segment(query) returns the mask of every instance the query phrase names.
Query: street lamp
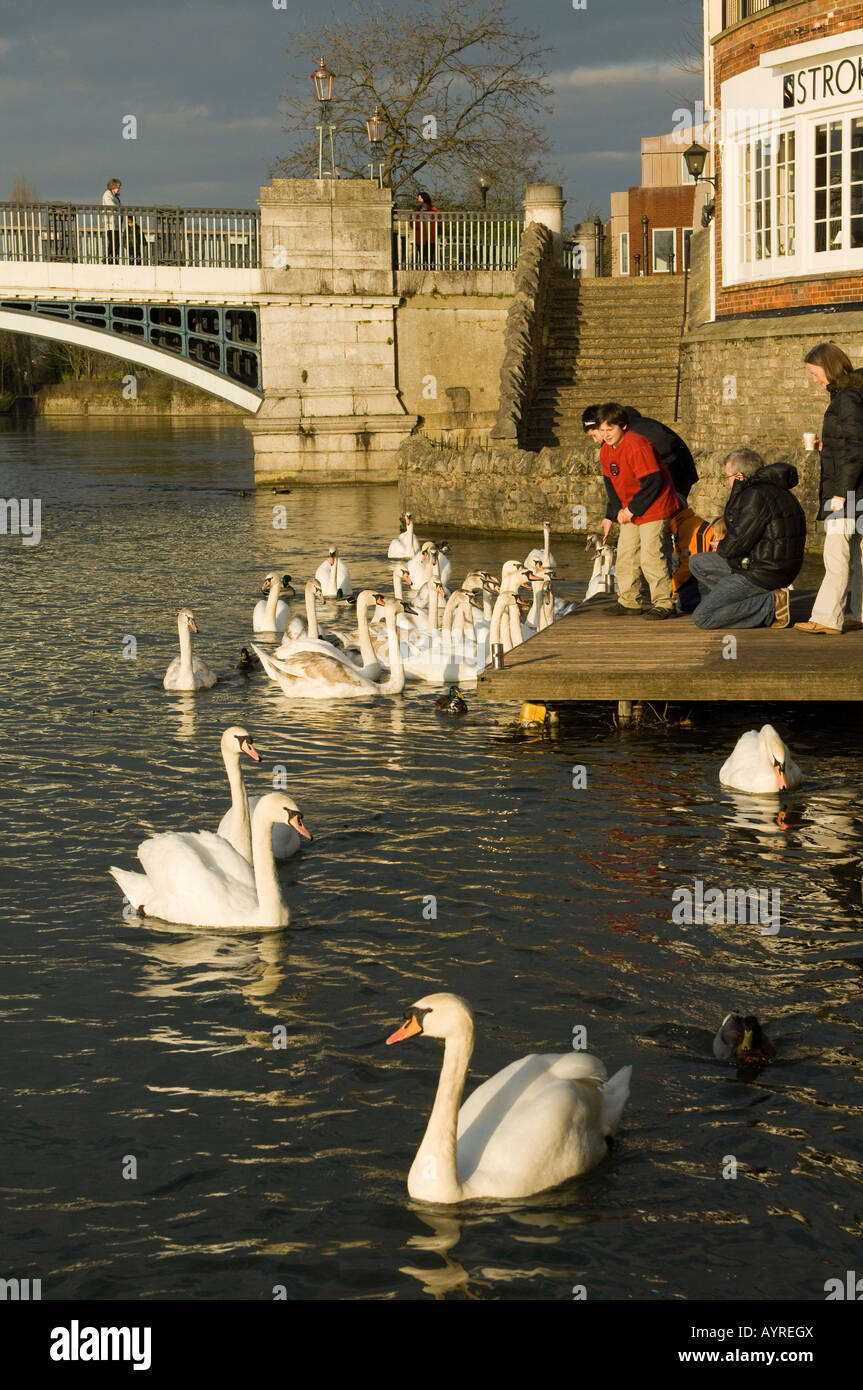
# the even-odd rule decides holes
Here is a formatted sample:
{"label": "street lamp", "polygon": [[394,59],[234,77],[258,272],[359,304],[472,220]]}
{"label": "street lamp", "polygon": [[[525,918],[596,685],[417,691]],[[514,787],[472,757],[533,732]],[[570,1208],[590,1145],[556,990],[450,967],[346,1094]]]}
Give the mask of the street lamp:
{"label": "street lamp", "polygon": [[595,243],[595,275],[598,279],[602,274],[602,256],[603,226],[601,218],[597,213],[594,219]]}
{"label": "street lamp", "polygon": [[318,178],[323,179],[323,158],[324,124],[328,127],[332,177],[337,177],[334,159],[334,127],[329,120],[329,111],[333,90],[334,75],[327,67],[323,56],[321,56],[319,67],[316,72],[310,75],[315,87],[316,97],[321,107],[321,124],[316,127],[319,134]]}
{"label": "street lamp", "polygon": [[[694,142],[684,153],[684,159],[689,173],[697,185],[699,181],[709,182],[716,190],[716,179],[703,174],[708,152],[704,146]],[[705,206],[702,212],[702,226],[707,227],[712,219],[715,211],[715,200],[710,200]]]}
{"label": "street lamp", "polygon": [[375,162],[378,166],[378,185],[383,188],[383,165],[380,161],[380,147],[386,133],[387,122],[380,114],[378,105],[376,104],[373,114],[365,123],[369,142],[372,149],[373,161],[370,165],[370,178],[375,179]]}
{"label": "street lamp", "polygon": [[483,211],[486,211],[487,198],[490,187],[490,183],[484,174],[479,177],[479,185],[482,202]]}

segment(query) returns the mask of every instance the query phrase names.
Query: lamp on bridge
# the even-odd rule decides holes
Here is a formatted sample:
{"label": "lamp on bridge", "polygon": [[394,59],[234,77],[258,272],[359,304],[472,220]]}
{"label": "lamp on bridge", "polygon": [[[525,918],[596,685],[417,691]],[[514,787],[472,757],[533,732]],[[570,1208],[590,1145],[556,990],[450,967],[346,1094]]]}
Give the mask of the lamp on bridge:
{"label": "lamp on bridge", "polygon": [[479,185],[482,202],[483,211],[486,211],[487,198],[490,187],[490,183],[488,179],[485,175],[481,175],[479,179]]}
{"label": "lamp on bridge", "polygon": [[329,132],[330,161],[331,167],[329,176],[334,178],[338,176],[335,166],[334,155],[334,127],[329,120],[329,110],[333,92],[334,74],[328,69],[322,55],[318,70],[310,76],[315,88],[316,97],[321,107],[321,124],[316,127],[319,134],[318,178],[323,179],[323,161],[324,127],[326,123]]}
{"label": "lamp on bridge", "polygon": [[376,104],[373,114],[365,123],[369,142],[372,149],[373,161],[370,165],[370,178],[375,179],[375,167],[377,163],[377,176],[379,187],[383,188],[383,164],[380,160],[380,147],[385,137],[387,126],[385,118],[380,115],[379,106]]}
{"label": "lamp on bridge", "polygon": [[[696,184],[701,181],[710,183],[715,190],[717,180],[703,174],[708,152],[704,146],[694,142],[684,153],[684,159],[689,173]],[[710,200],[705,206],[702,212],[702,226],[707,227],[714,216],[715,208],[715,200]]]}

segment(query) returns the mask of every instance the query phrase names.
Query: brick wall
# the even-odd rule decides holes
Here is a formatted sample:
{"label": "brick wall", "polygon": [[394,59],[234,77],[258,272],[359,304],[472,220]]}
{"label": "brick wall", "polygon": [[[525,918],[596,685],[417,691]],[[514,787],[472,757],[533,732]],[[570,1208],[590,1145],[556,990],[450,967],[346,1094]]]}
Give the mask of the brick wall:
{"label": "brick wall", "polygon": [[[774,6],[724,32],[714,43],[714,110],[720,110],[722,84],[731,78],[758,66],[761,53],[863,28],[863,0],[833,0],[829,5],[823,0],[794,0],[788,4]],[[753,286],[722,289],[722,233],[720,212],[722,191],[720,182],[717,200],[715,248],[716,259],[717,317],[734,313],[767,311],[771,309],[834,302],[863,302],[863,275],[831,276],[808,275],[788,280],[762,281]]]}
{"label": "brick wall", "polygon": [[652,257],[652,229],[673,228],[677,229],[675,241],[675,273],[682,273],[682,228],[692,228],[695,187],[691,186],[661,187],[636,186],[629,189],[630,275],[636,275],[635,254],[642,254],[642,215],[648,215],[648,250],[651,274],[653,270]]}

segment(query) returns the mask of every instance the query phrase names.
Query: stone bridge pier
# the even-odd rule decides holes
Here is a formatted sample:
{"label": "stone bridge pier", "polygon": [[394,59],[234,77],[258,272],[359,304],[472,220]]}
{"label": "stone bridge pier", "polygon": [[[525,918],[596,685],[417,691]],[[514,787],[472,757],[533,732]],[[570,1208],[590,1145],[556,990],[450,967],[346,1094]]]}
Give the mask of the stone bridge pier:
{"label": "stone bridge pier", "polygon": [[396,451],[417,422],[408,412],[397,389],[396,326],[392,240],[392,193],[368,179],[277,180],[261,189],[261,324],[263,403],[257,415],[245,423],[254,438],[256,482],[389,481],[396,477]]}

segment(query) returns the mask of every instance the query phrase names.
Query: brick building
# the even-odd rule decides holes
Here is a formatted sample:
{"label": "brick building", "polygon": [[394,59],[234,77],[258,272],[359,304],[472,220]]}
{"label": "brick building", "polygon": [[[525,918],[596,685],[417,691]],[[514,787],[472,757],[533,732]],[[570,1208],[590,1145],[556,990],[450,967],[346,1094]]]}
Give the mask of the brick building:
{"label": "brick building", "polygon": [[712,0],[705,0],[706,78],[705,104],[713,108],[714,171],[717,176],[716,214],[713,227],[713,318],[822,305],[855,304],[863,308],[863,2],[857,0]]}
{"label": "brick building", "polygon": [[612,276],[679,273],[689,264],[695,190],[683,160],[681,143],[671,134],[658,137],[644,137],[641,142],[642,184],[623,192],[611,193]]}

